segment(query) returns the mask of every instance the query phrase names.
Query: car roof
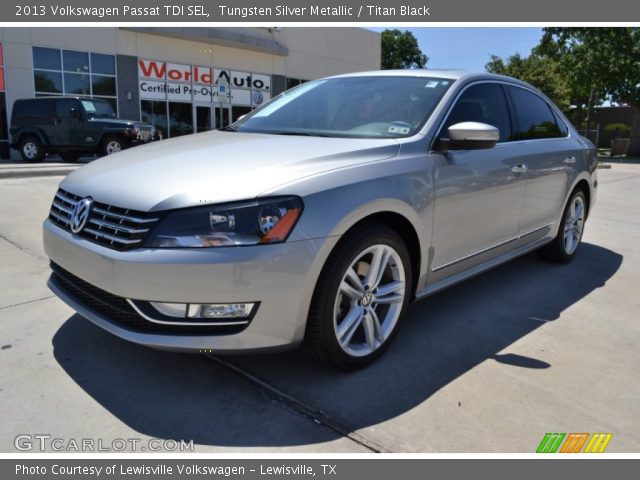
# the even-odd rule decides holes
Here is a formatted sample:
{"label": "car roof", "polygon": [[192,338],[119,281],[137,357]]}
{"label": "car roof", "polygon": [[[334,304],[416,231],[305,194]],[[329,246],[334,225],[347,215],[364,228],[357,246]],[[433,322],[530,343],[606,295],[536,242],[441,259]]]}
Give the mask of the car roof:
{"label": "car roof", "polygon": [[384,70],[356,72],[346,74],[336,75],[328,78],[336,78],[388,76],[422,77],[446,79],[455,81],[462,80],[466,81],[477,80],[490,80],[506,82],[524,86],[532,89],[531,85],[511,77],[483,72],[474,72],[462,69],[397,69],[395,70]]}

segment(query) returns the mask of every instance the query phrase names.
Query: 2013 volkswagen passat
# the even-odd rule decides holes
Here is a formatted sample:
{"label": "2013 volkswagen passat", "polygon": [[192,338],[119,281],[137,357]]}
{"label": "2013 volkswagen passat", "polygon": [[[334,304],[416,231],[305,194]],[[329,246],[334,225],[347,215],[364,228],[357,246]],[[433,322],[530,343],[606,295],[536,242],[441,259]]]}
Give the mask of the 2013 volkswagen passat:
{"label": "2013 volkswagen passat", "polygon": [[585,221],[597,193],[595,146],[579,135],[555,105],[536,89],[512,78],[455,71],[411,70],[351,74],[312,81],[284,93],[225,129],[167,140],[125,151],[78,169],[62,181],[44,225],[44,243],[53,271],[49,284],[54,292],[83,316],[119,337],[155,348],[195,352],[236,353],[290,348],[305,342],[323,361],[341,368],[355,368],[371,362],[390,345],[409,303],[534,249],[549,259],[566,263],[577,253]]}

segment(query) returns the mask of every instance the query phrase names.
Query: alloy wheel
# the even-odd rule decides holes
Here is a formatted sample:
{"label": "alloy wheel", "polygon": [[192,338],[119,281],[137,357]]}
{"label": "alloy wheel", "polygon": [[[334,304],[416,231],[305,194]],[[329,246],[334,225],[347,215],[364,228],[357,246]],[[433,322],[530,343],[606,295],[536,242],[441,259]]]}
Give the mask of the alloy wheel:
{"label": "alloy wheel", "polygon": [[402,311],[404,301],[406,276],[401,257],[395,249],[386,244],[377,244],[367,248],[358,255],[346,271],[339,286],[335,301],[333,315],[335,335],[341,348],[349,355],[359,357],[368,355],[380,348],[393,331]]}
{"label": "alloy wheel", "polygon": [[577,194],[571,203],[565,220],[564,231],[564,244],[565,252],[569,255],[573,254],[577,248],[580,242],[583,230],[584,222],[585,208],[583,197]]}

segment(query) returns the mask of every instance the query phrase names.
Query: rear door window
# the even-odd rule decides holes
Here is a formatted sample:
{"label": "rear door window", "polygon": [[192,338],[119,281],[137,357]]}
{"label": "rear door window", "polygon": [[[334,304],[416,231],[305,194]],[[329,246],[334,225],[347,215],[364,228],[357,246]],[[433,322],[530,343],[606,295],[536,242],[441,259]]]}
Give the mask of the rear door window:
{"label": "rear door window", "polygon": [[508,91],[513,107],[516,127],[515,138],[519,140],[525,140],[563,137],[567,135],[566,127],[563,124],[561,129],[557,122],[551,107],[539,96],[529,91],[522,88],[509,86]]}

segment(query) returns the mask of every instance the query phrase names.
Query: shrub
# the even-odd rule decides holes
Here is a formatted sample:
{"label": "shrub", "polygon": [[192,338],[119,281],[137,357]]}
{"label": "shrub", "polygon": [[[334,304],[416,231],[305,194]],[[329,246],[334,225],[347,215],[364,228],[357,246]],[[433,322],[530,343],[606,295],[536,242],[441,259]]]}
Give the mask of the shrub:
{"label": "shrub", "polygon": [[630,126],[623,123],[612,123],[605,126],[604,131],[613,134],[614,138],[629,137],[631,130]]}

